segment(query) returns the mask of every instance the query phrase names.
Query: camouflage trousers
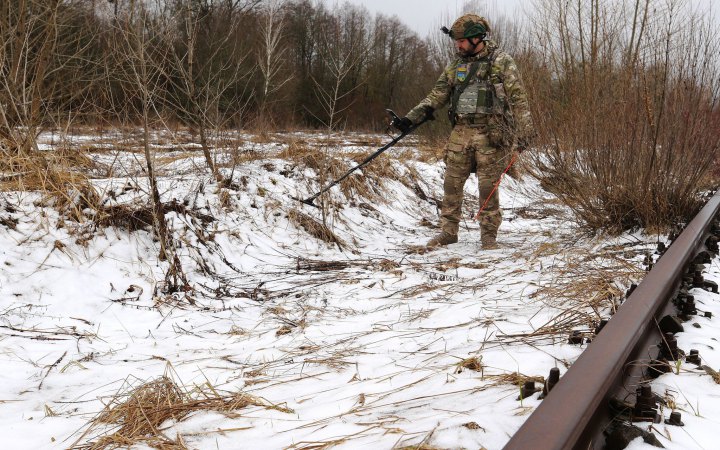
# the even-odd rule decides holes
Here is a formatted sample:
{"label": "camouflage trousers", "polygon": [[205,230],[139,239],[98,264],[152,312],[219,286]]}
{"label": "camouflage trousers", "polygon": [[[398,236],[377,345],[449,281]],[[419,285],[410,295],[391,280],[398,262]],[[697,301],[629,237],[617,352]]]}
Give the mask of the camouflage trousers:
{"label": "camouflage trousers", "polygon": [[[506,165],[506,152],[490,145],[488,136],[483,129],[464,125],[456,125],[453,130],[446,146],[444,159],[446,166],[444,182],[444,195],[441,212],[441,230],[454,235],[458,234],[462,211],[462,206],[465,182],[471,173],[476,172],[479,184],[479,197],[481,206],[489,196]],[[498,189],[494,191],[480,217],[480,224],[482,237],[495,238],[502,219],[499,203]]]}

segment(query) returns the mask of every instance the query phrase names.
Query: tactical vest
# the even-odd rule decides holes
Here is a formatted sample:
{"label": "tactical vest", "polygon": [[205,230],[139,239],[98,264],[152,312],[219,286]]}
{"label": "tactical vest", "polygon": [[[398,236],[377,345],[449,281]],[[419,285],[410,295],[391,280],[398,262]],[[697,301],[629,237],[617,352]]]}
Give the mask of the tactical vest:
{"label": "tactical vest", "polygon": [[503,83],[499,76],[492,74],[492,66],[495,60],[495,51],[487,58],[470,63],[459,63],[456,69],[456,77],[451,96],[450,113],[451,122],[455,122],[457,115],[473,115],[480,120],[490,115],[503,115],[507,110],[507,100]]}

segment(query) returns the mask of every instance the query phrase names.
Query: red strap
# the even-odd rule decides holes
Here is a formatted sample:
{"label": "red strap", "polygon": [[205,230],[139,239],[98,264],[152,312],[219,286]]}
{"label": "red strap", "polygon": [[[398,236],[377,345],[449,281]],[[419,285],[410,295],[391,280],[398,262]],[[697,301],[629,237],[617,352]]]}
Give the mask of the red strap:
{"label": "red strap", "polygon": [[475,215],[473,220],[479,220],[480,214],[482,213],[490,199],[497,189],[501,181],[503,176],[508,172],[511,167],[515,162],[517,158],[517,153],[513,151],[513,155],[510,162],[503,172],[502,172],[500,176],[493,187],[492,191],[485,200],[483,204],[480,208],[476,215]]}

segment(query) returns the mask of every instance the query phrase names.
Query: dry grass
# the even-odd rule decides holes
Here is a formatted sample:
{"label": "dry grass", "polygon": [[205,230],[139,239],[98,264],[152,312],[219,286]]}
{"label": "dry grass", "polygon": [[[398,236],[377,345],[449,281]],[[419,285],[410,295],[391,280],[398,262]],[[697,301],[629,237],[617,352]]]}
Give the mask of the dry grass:
{"label": "dry grass", "polygon": [[289,160],[297,162],[306,156],[311,154],[315,152],[313,148],[309,146],[307,142],[303,140],[293,140],[288,143],[287,147],[282,150],[278,155],[278,158],[283,159]]}
{"label": "dry grass", "polygon": [[[99,415],[92,420],[84,434],[71,448],[90,450],[127,447],[140,444],[144,444],[159,449],[187,449],[180,435],[173,439],[164,434],[163,424],[170,421],[181,421],[193,413],[203,411],[217,411],[236,417],[235,411],[251,406],[255,406],[290,413],[289,409],[272,404],[258,397],[243,393],[220,393],[208,383],[189,392],[177,385],[173,379],[165,375],[134,388],[126,383]],[[110,427],[110,431],[103,433],[87,442],[78,444],[83,439],[95,431]]]}
{"label": "dry grass", "polygon": [[528,343],[532,341],[555,341],[559,338],[564,339],[575,330],[580,331],[585,337],[593,337],[595,327],[600,320],[614,313],[624,295],[623,288],[639,281],[645,275],[645,271],[626,259],[628,254],[633,254],[634,250],[621,248],[606,249],[590,254],[573,250],[562,251],[556,244],[539,246],[533,259],[555,255],[553,266],[543,268],[549,281],[541,283],[538,289],[528,295],[529,299],[539,302],[555,313],[538,326],[534,326],[532,332],[520,334],[500,334],[503,338]]}
{"label": "dry grass", "polygon": [[477,372],[482,372],[484,368],[481,362],[482,358],[475,357],[471,357],[463,360],[458,363],[455,370],[455,373],[461,373],[465,369],[471,370]]}
{"label": "dry grass", "polygon": [[117,205],[104,208],[98,218],[97,222],[100,227],[114,227],[131,231],[146,230],[153,226],[153,214],[150,206]]}
{"label": "dry grass", "polygon": [[444,152],[444,148],[446,144],[449,133],[440,133],[421,140],[419,141],[418,150],[419,150],[417,159],[422,162],[429,163],[435,163],[443,160]]}
{"label": "dry grass", "polygon": [[[152,206],[148,204],[135,203],[133,204],[125,204],[110,206],[103,206],[97,210],[96,223],[102,227],[115,227],[129,231],[146,230],[153,226],[153,215]],[[174,212],[180,215],[186,215],[194,217],[198,219],[205,225],[214,221],[214,217],[191,210],[178,201],[164,202],[162,208],[164,213]]]}
{"label": "dry grass", "polygon": [[720,374],[709,366],[705,365],[701,366],[709,376],[710,375],[713,380],[716,384],[720,384]]}
{"label": "dry grass", "polygon": [[2,182],[2,190],[45,190],[54,179],[64,180],[71,179],[80,179],[84,178],[72,169],[89,169],[94,167],[94,162],[83,153],[60,148],[52,153],[35,153],[27,155],[20,155],[10,152],[3,151],[3,157],[0,161],[0,171],[4,172]]}
{"label": "dry grass", "polygon": [[[338,147],[330,148],[325,145],[313,146],[303,141],[294,141],[289,143],[288,147],[279,153],[278,157],[291,161],[303,167],[309,168],[319,174],[318,183],[324,186],[328,183],[339,178],[353,167],[359,164],[368,157],[371,152],[359,152],[348,154],[350,162],[336,156]],[[400,181],[404,183],[409,182],[401,176],[397,169],[398,161],[386,153],[379,156],[368,164],[341,182],[338,186],[344,197],[348,199],[364,198],[373,202],[388,202],[388,192],[384,182],[389,179]],[[416,177],[411,177],[413,183]],[[413,185],[409,188],[414,189]]]}
{"label": "dry grass", "polygon": [[194,158],[198,156],[202,156],[202,148],[196,148],[192,147],[190,148],[176,148],[168,149],[166,155],[158,156],[155,160],[157,167],[164,167],[171,164],[176,162]]}
{"label": "dry grass", "polygon": [[[429,199],[419,184],[420,176],[416,169],[408,166],[401,162],[412,158],[389,152],[382,154],[363,167],[357,170],[341,182],[338,186],[344,197],[350,200],[359,202],[364,201],[377,204],[392,202],[392,192],[387,185],[388,180],[399,182],[415,193],[423,200]],[[332,155],[328,151],[314,150],[304,145],[287,155],[290,159],[294,154],[299,164],[312,169],[320,175],[319,182],[324,186],[328,183],[341,177],[349,170],[363,162],[371,153],[370,151],[352,153],[348,155],[350,159],[349,163]]]}
{"label": "dry grass", "polygon": [[545,381],[544,377],[540,376],[528,376],[514,372],[512,373],[497,375],[486,375],[485,378],[493,381],[492,385],[513,385],[518,387],[522,387],[526,381],[532,381],[536,383],[544,383]]}
{"label": "dry grass", "polygon": [[218,193],[218,198],[220,206],[225,209],[230,209],[232,205],[232,197],[228,189],[222,188],[221,188]]}
{"label": "dry grass", "polygon": [[484,432],[486,432],[485,428],[484,428],[475,422],[468,422],[461,425],[464,427],[473,430],[480,430]]}
{"label": "dry grass", "polygon": [[84,221],[82,210],[88,207],[94,209],[98,207],[101,199],[84,174],[80,173],[77,169],[90,169],[94,163],[82,153],[62,150],[48,154],[34,154],[23,156],[4,152],[0,161],[0,171],[4,173],[0,179],[0,190],[7,191],[38,191],[43,193],[43,203],[54,206],[58,211],[65,213],[75,221]]}
{"label": "dry grass", "polygon": [[553,280],[529,296],[533,298],[543,298],[546,303],[561,309],[572,309],[580,306],[597,311],[616,307],[615,302],[621,298],[624,293],[620,286],[627,286],[643,277],[645,273],[642,269],[614,255],[608,254],[598,254],[592,257],[596,260],[582,260],[586,257],[570,253],[565,255],[565,263],[554,268]]}
{"label": "dry grass", "polygon": [[346,244],[339,238],[325,225],[306,214],[296,209],[291,209],[288,214],[289,219],[296,227],[304,229],[307,233],[316,238],[328,243],[333,243],[342,247]]}

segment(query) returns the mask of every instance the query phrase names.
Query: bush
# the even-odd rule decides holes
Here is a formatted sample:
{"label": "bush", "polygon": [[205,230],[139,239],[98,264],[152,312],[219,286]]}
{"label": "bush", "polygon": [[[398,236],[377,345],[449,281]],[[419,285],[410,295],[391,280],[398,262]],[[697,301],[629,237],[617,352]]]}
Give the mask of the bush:
{"label": "bush", "polygon": [[[580,222],[593,230],[617,232],[638,227],[665,229],[692,216],[699,206],[701,191],[705,189],[720,146],[717,123],[720,78],[717,57],[720,41],[710,33],[712,23],[689,14],[678,14],[673,8],[650,11],[625,11],[618,2],[604,4],[602,10],[595,4],[585,9],[546,2],[541,10],[547,20],[538,20],[548,28],[538,32],[557,37],[524,58],[535,107],[543,150],[534,155],[535,176],[575,212]],[[683,27],[682,37],[671,33],[676,27]],[[674,23],[679,17],[687,17],[685,24]]]}

